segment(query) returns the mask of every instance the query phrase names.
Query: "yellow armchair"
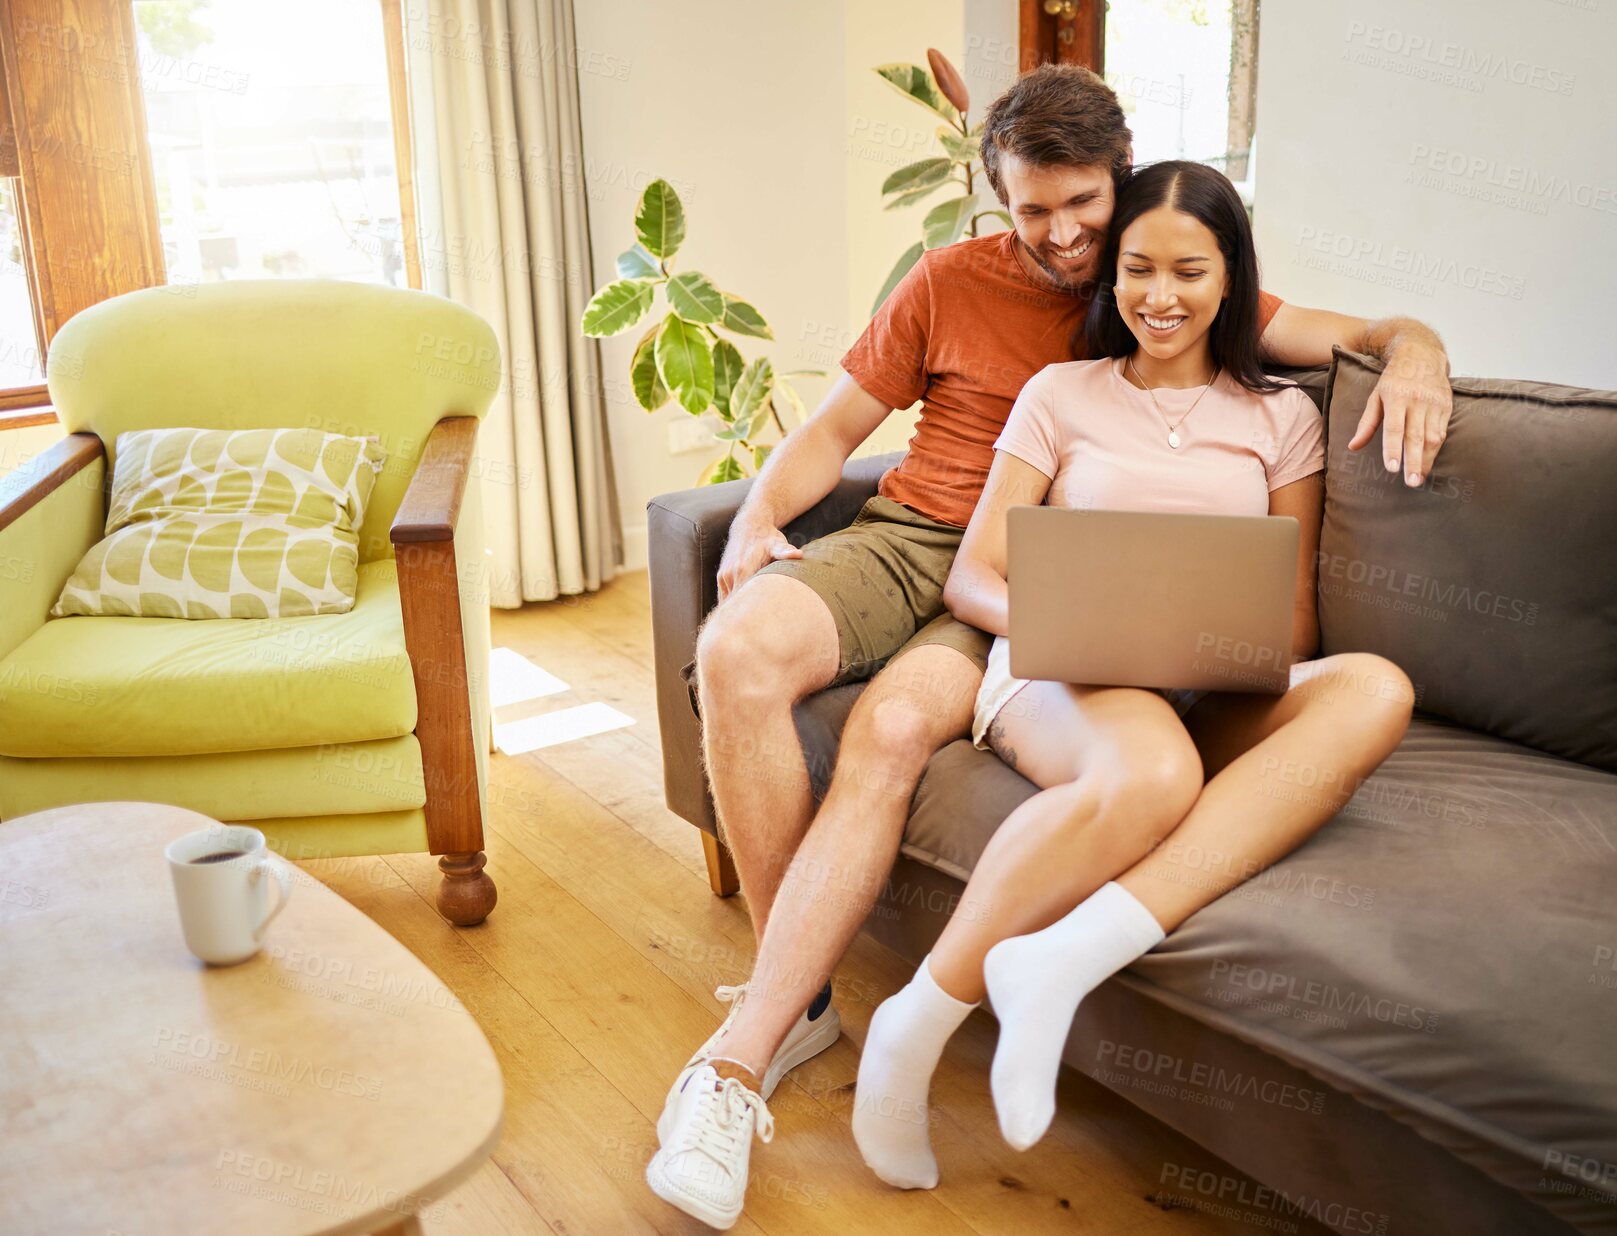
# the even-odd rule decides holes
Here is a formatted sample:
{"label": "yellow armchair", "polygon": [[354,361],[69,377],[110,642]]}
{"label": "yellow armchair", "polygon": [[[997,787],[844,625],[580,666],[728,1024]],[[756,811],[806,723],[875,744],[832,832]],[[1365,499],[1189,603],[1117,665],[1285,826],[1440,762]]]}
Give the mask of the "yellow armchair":
{"label": "yellow armchair", "polygon": [[[67,438],[0,483],[0,820],[77,801],[168,802],[263,830],[274,849],[293,858],[416,852],[440,855],[439,911],[458,926],[481,922],[496,902],[483,851],[490,721],[488,577],[475,460],[476,430],[501,381],[498,343],[488,323],[459,305],[425,293],[333,280],[261,280],[142,290],[101,302],[66,322],[51,344],[46,380]],[[348,614],[275,619],[48,618],[48,611],[82,555],[101,537],[119,433],[164,426],[218,428],[310,427],[379,437],[387,454],[360,531],[357,604]]]}

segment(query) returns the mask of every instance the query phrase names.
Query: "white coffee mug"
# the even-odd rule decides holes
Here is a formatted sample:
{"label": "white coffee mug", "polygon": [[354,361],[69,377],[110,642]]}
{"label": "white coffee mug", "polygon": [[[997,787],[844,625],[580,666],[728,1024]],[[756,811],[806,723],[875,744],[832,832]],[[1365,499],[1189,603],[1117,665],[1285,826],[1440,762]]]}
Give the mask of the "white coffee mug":
{"label": "white coffee mug", "polygon": [[[283,909],[291,893],[292,873],[289,863],[268,850],[262,832],[247,826],[221,824],[181,836],[168,845],[165,852],[175,891],[185,943],[191,952],[206,962],[223,966],[244,961],[260,950],[266,925]],[[268,905],[269,875],[279,884],[279,894],[273,910]]]}

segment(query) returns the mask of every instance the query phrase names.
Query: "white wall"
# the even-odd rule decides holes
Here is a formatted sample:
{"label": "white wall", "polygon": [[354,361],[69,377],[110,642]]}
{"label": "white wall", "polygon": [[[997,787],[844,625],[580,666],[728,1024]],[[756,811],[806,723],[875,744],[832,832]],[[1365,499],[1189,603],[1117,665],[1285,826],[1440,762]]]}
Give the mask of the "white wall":
{"label": "white wall", "polygon": [[1545,380],[1605,388],[1617,387],[1612,290],[1617,284],[1617,79],[1611,72],[1611,51],[1617,44],[1617,5],[1610,0],[1362,0],[1350,5],[1304,0],[1271,0],[1262,7],[1258,107],[1259,162],[1255,220],[1265,286],[1290,301],[1368,316],[1406,314],[1429,322],[1444,336],[1457,374]]}
{"label": "white wall", "polygon": [[[819,368],[829,376],[798,385],[811,410],[829,386],[843,352],[865,325],[871,300],[897,256],[918,237],[924,206],[883,214],[879,183],[893,168],[929,154],[937,120],[878,80],[870,68],[890,60],[924,63],[927,46],[940,48],[968,75],[976,119],[993,90],[994,76],[970,66],[1008,54],[995,41],[1013,46],[1001,76],[1014,71],[1015,0],[817,0],[813,3],[766,0],[589,0],[575,4],[582,120],[596,286],[615,278],[615,256],[631,244],[633,209],[645,184],[660,176],[672,183],[686,204],[688,229],[678,268],[703,270],[729,291],[753,302],[772,324],[776,341],[738,341],[744,356],[770,355],[778,369]],[[658,493],[690,486],[718,449],[675,455],[668,451],[666,426],[689,417],[674,405],[649,415],[635,403],[626,382],[630,353],[640,331],[603,342],[603,374],[630,568],[645,564],[645,503]],[[859,453],[899,449],[907,441],[915,416],[896,412]]]}

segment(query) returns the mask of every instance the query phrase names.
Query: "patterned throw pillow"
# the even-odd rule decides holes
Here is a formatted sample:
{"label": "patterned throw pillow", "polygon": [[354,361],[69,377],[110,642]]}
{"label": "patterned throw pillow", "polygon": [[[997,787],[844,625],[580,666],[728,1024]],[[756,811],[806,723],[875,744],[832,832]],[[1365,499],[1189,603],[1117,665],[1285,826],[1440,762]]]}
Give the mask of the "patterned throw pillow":
{"label": "patterned throw pillow", "polygon": [[284,617],[348,612],[353,606],[357,583],[357,532],[384,458],[376,438],[345,437],[312,429],[263,429],[239,431],[169,428],[119,434],[105,537],[84,556],[49,615],[110,615],[192,619]]}

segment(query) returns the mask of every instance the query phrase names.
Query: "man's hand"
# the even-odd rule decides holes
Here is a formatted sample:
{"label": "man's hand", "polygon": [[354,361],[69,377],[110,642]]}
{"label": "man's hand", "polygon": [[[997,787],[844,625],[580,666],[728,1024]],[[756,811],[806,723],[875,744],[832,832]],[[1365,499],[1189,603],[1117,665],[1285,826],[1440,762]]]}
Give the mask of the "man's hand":
{"label": "man's hand", "polygon": [[1447,356],[1434,337],[1432,342],[1411,339],[1397,341],[1387,350],[1384,372],[1368,399],[1360,421],[1347,449],[1355,452],[1371,441],[1378,424],[1382,424],[1383,458],[1387,471],[1397,471],[1402,465],[1406,485],[1416,487],[1431,475],[1432,467],[1446,437],[1453,406]]}
{"label": "man's hand", "polygon": [[766,520],[738,516],[732,525],[717,574],[718,596],[721,601],[770,561],[802,557],[801,549],[793,545],[778,528]]}
{"label": "man's hand", "polygon": [[1447,354],[1436,332],[1416,320],[1399,317],[1370,321],[1329,311],[1282,304],[1259,341],[1264,357],[1282,365],[1311,366],[1330,363],[1333,345],[1379,357],[1386,367],[1347,446],[1354,452],[1364,447],[1384,420],[1383,458],[1388,471],[1404,468],[1406,484],[1417,487],[1427,479],[1445,436],[1453,407]]}

